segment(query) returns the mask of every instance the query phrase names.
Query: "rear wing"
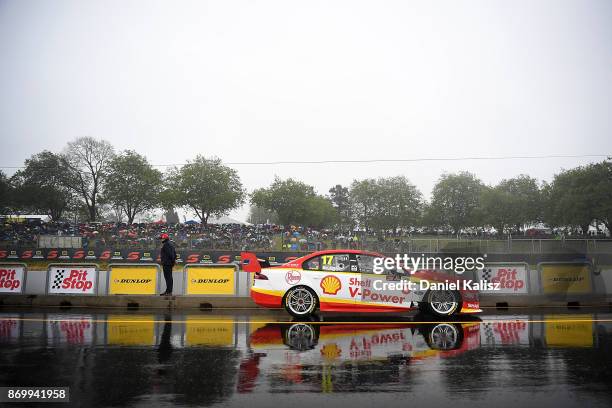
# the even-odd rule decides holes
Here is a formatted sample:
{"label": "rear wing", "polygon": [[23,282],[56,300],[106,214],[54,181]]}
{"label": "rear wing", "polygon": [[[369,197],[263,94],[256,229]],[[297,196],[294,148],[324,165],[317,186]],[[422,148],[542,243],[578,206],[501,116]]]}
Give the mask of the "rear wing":
{"label": "rear wing", "polygon": [[241,270],[245,272],[249,272],[260,273],[263,268],[268,268],[271,266],[268,260],[264,259],[257,258],[256,254],[252,252],[241,252],[240,256],[241,258],[240,264],[241,266]]}

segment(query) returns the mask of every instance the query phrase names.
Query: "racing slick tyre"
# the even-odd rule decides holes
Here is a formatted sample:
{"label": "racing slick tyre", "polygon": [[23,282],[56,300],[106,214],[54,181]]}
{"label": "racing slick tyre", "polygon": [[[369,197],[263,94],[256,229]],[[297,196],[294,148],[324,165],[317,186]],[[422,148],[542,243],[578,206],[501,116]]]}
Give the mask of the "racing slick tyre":
{"label": "racing slick tyre", "polygon": [[433,350],[438,350],[445,351],[460,348],[463,342],[463,328],[458,324],[441,323],[434,325],[428,325],[424,327],[422,333],[428,346]]}
{"label": "racing slick tyre", "polygon": [[421,311],[432,314],[438,317],[447,317],[456,314],[460,311],[461,302],[461,298],[459,293],[455,291],[446,290],[432,290],[427,292],[422,302],[419,302],[419,307]]}
{"label": "racing slick tyre", "polygon": [[285,345],[289,346],[292,350],[303,351],[311,350],[318,344],[319,334],[319,326],[306,323],[296,323],[291,325],[283,325],[281,329],[283,341]]}
{"label": "racing slick tyre", "polygon": [[318,297],[312,290],[304,286],[295,286],[288,290],[283,299],[283,304],[286,311],[293,316],[297,318],[305,318],[310,316],[317,310],[318,304]]}

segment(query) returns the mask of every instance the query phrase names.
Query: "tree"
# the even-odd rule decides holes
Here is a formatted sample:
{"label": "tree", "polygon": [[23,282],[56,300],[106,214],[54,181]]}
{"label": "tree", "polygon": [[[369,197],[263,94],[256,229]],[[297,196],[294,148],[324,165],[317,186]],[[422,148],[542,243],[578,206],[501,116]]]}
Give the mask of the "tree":
{"label": "tree", "polygon": [[350,201],[349,188],[343,186],[339,184],[329,189],[329,198],[337,212],[337,218],[339,223],[341,227],[346,228],[352,228],[354,223],[352,217],[351,205]]}
{"label": "tree", "polygon": [[309,222],[305,225],[322,228],[335,225],[338,221],[338,214],[331,201],[326,197],[320,195],[316,195],[307,201],[309,214]]}
{"label": "tree", "polygon": [[112,146],[109,142],[88,137],[81,137],[72,142],[68,143],[63,155],[68,166],[69,170],[67,177],[67,186],[83,199],[88,211],[88,216],[90,221],[96,221],[98,213],[97,205],[99,196],[104,186],[109,165],[114,156],[114,150]]}
{"label": "tree", "polygon": [[375,229],[379,231],[410,227],[415,226],[418,222],[422,208],[422,194],[404,176],[388,177],[390,178],[369,179],[358,181],[354,181],[351,186],[350,195],[353,211],[362,226]]}
{"label": "tree", "polygon": [[375,179],[367,179],[359,181],[355,180],[351,185],[350,191],[351,211],[361,228],[368,230],[374,226],[374,218],[376,214],[376,197],[378,193],[378,187]]}
{"label": "tree", "polygon": [[4,173],[0,170],[0,213],[6,213],[11,206],[12,196],[11,186],[8,179]]}
{"label": "tree", "polygon": [[583,234],[587,231],[594,218],[593,206],[591,200],[586,194],[585,187],[586,187],[584,170],[581,166],[577,168],[563,171],[555,176],[551,184],[546,187],[546,204],[545,221],[552,226],[558,226],[581,227]]}
{"label": "tree", "polygon": [[469,172],[461,172],[457,174],[443,174],[433,189],[431,205],[429,206],[431,212],[430,217],[435,217],[437,220],[436,224],[440,226],[450,226],[455,234],[459,234],[463,228],[480,225],[482,220],[478,219],[481,192],[483,188],[482,182]]}
{"label": "tree", "polygon": [[550,226],[564,226],[579,227],[585,235],[590,225],[596,220],[604,222],[609,229],[610,201],[612,197],[612,182],[609,161],[601,163],[578,167],[563,171],[555,176],[551,184],[544,187],[546,201],[544,215],[544,219]]}
{"label": "tree", "polygon": [[540,221],[542,208],[540,187],[538,185],[537,180],[526,175],[520,175],[510,179],[502,180],[498,186],[499,191],[506,193],[507,202],[505,206],[508,212],[509,221],[515,228],[516,232],[520,232],[523,225]]}
{"label": "tree", "polygon": [[376,198],[378,206],[374,224],[380,229],[391,229],[406,228],[416,226],[419,219],[422,206],[422,195],[414,185],[404,176],[398,176],[387,178],[381,178],[377,180],[379,192]]}
{"label": "tree", "polygon": [[514,225],[514,220],[512,217],[512,212],[511,203],[512,199],[510,194],[498,186],[494,187],[483,187],[480,200],[482,220],[483,223],[494,227],[498,234],[504,234],[505,230]]}
{"label": "tree", "polygon": [[162,195],[162,202],[166,205],[179,206],[187,208],[193,211],[203,224],[206,224],[210,216],[221,216],[238,207],[244,202],[244,192],[239,176],[235,170],[223,165],[220,159],[215,158],[207,159],[199,155],[194,160],[189,162],[179,169],[172,169],[166,176],[166,188]]}
{"label": "tree", "polygon": [[26,160],[24,169],[20,170],[13,175],[12,179],[15,186],[15,203],[20,209],[30,212],[47,214],[54,220],[59,220],[67,209],[75,204],[75,195],[67,186],[67,180],[66,176],[69,171],[68,165],[62,156],[53,153],[49,151],[43,151]]}
{"label": "tree", "polygon": [[597,220],[604,224],[610,234],[612,231],[612,163],[609,158],[608,160],[588,166],[591,174],[591,178],[595,183],[592,190],[594,194],[593,201],[594,207],[594,215]]}
{"label": "tree", "polygon": [[162,174],[150,165],[145,157],[133,151],[128,150],[110,160],[108,168],[107,181],[104,185],[103,197],[105,202],[116,208],[127,217],[128,224],[132,224],[136,216],[156,207],[159,202],[159,195],[162,185]]}
{"label": "tree", "polygon": [[336,221],[335,214],[335,210],[330,200],[324,197],[317,195],[313,187],[301,182],[292,179],[282,180],[277,177],[269,188],[261,188],[254,191],[251,196],[251,203],[260,207],[274,212],[278,214],[279,222],[284,225],[294,224],[298,225],[323,227],[332,225]]}

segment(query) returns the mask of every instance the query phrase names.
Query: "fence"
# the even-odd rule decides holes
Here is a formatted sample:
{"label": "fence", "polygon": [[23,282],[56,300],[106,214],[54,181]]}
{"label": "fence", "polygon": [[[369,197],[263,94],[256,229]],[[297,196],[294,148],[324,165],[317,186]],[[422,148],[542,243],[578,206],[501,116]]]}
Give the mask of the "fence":
{"label": "fence", "polygon": [[[280,251],[284,252],[311,251],[330,249],[360,249],[388,253],[392,252],[401,253],[417,253],[421,252],[434,253],[458,252],[479,253],[524,254],[562,253],[607,254],[612,254],[612,239],[503,239],[447,238],[408,238],[392,240],[377,241],[372,238],[358,241],[342,242],[332,240],[299,242],[289,246],[280,239],[276,239],[272,244],[260,244],[238,240],[230,241],[210,241],[205,243],[195,240],[174,242],[177,250],[198,251],[214,251],[218,250],[233,251]],[[82,246],[64,246],[58,241],[56,246],[51,246],[46,249],[73,249],[80,248],[86,251],[109,250],[113,251],[124,250],[154,251],[159,248],[159,240],[150,240],[150,242],[135,242],[125,241],[109,242],[103,245],[98,241],[85,241]],[[4,258],[1,253],[13,250],[20,252],[26,249],[31,251],[35,245],[31,243],[10,241],[0,241],[0,259]]]}
{"label": "fence", "polygon": [[456,252],[467,253],[510,254],[578,253],[583,254],[612,254],[612,240],[594,239],[518,239],[498,240],[476,239],[446,239],[413,239],[397,242],[367,242],[360,245],[360,249],[365,249],[373,251],[388,253],[394,252],[401,253],[451,253]]}

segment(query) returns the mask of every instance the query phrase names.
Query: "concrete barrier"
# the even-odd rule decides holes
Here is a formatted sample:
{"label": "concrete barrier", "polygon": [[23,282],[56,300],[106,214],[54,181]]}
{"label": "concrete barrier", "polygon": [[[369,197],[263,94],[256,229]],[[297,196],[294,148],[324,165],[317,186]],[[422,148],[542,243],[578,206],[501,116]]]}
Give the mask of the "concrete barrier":
{"label": "concrete barrier", "polygon": [[[3,265],[24,267],[23,286],[21,294],[13,293],[0,293],[0,304],[10,305],[57,306],[62,305],[104,307],[125,307],[136,304],[140,307],[169,308],[232,307],[255,307],[249,296],[252,279],[252,274],[240,271],[235,264],[213,264],[207,263],[186,265],[183,271],[174,271],[175,293],[183,294],[166,299],[156,296],[162,287],[160,270],[157,264],[147,264],[148,267],[155,267],[157,271],[155,293],[150,295],[109,293],[109,283],[118,267],[139,268],[143,264],[110,264],[110,271],[97,270],[97,294],[92,296],[78,296],[74,294],[49,294],[49,271],[51,267],[46,271],[28,270],[24,263],[8,263]],[[612,265],[597,265],[584,261],[571,261],[553,262],[549,260],[532,264],[521,262],[497,262],[487,263],[487,267],[496,267],[496,276],[511,273],[503,270],[521,266],[525,271],[516,271],[517,278],[525,278],[527,293],[522,291],[502,293],[483,292],[480,296],[482,307],[506,306],[510,307],[583,306],[608,305],[612,302]],[[234,293],[189,293],[186,282],[191,270],[204,269],[212,267],[231,268],[235,280]],[[572,265],[586,268],[578,274],[588,274],[589,280],[588,290],[580,292],[575,290],[552,293],[544,288],[542,271],[557,265],[561,267]],[[57,263],[52,267],[90,267],[96,264],[71,264]],[[478,279],[483,277],[481,273],[476,273],[473,278]],[[546,274],[551,275],[550,269]],[[88,299],[76,299],[83,297]]]}

